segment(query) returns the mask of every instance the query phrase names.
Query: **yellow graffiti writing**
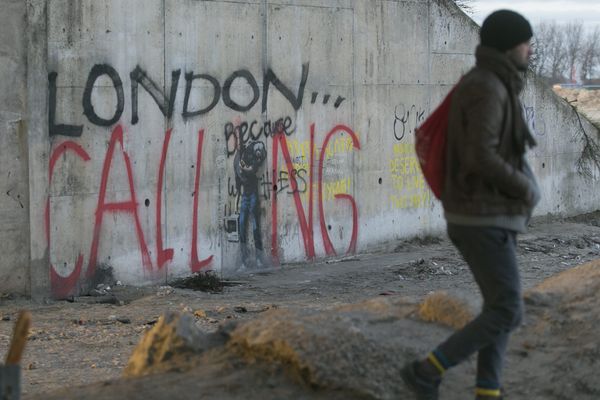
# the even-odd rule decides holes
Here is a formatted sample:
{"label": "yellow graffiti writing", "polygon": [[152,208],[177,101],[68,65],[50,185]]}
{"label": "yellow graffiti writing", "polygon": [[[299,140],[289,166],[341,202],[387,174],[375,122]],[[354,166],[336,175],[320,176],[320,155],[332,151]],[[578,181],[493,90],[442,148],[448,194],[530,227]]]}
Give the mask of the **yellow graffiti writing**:
{"label": "yellow graffiti writing", "polygon": [[417,175],[399,176],[392,176],[393,186],[397,191],[412,190],[423,190],[427,188],[425,180],[422,174]]}
{"label": "yellow graffiti writing", "polygon": [[393,208],[397,209],[420,208],[424,208],[429,206],[431,202],[431,198],[430,191],[422,191],[414,194],[398,195],[390,195],[390,201]]}
{"label": "yellow graffiti writing", "polygon": [[421,172],[419,163],[414,151],[412,144],[396,144],[394,147],[394,153],[395,157],[389,160],[389,171],[392,183],[392,190],[394,194],[390,195],[390,200],[391,206],[395,209],[404,209],[423,208],[428,207],[431,203],[431,193]]}
{"label": "yellow graffiti writing", "polygon": [[326,158],[330,158],[337,154],[341,154],[350,152],[353,148],[353,141],[351,137],[336,137],[328,143],[326,150]]}
{"label": "yellow graffiti writing", "polygon": [[404,157],[397,157],[390,160],[390,171],[392,175],[407,175],[420,174],[421,172],[419,164],[416,156],[408,156]]}
{"label": "yellow graffiti writing", "polygon": [[308,160],[310,156],[310,141],[300,141],[296,139],[289,139],[288,137],[287,142],[288,150],[292,156],[301,157],[305,160]]}
{"label": "yellow graffiti writing", "polygon": [[415,154],[414,145],[411,143],[396,143],[398,144],[394,144],[393,149],[394,155],[413,155]]}
{"label": "yellow graffiti writing", "polygon": [[[354,149],[353,140],[349,137],[335,137],[330,140],[325,151],[325,159],[331,158],[338,154],[345,154],[350,152]],[[310,141],[307,140],[303,141],[287,138],[287,144],[291,157],[300,157],[307,162],[310,158]],[[316,146],[314,149],[314,156],[317,161],[320,156],[320,151]]]}
{"label": "yellow graffiti writing", "polygon": [[336,194],[346,194],[350,192],[350,187],[351,183],[350,178],[346,178],[333,182],[327,182],[323,183],[324,189],[324,200],[328,201],[334,199]]}

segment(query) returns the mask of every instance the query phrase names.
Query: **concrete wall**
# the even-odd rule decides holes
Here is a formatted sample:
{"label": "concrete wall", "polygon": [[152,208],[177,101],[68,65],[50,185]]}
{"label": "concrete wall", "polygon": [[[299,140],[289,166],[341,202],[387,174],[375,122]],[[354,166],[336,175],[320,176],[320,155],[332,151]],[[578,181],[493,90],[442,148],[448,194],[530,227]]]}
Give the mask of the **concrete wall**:
{"label": "concrete wall", "polygon": [[29,240],[28,207],[29,203],[28,182],[28,148],[26,119],[26,62],[27,58],[26,31],[27,26],[25,2],[18,0],[3,0],[0,16],[0,191],[0,292],[8,292],[29,293]]}
{"label": "concrete wall", "polygon": [[[30,129],[30,163],[32,285],[37,292],[48,286],[56,298],[88,290],[109,268],[118,281],[139,285],[210,269],[229,275],[239,272],[243,260],[237,216],[252,202],[258,210],[256,238],[263,240],[262,262],[285,263],[380,249],[402,237],[439,232],[444,228],[441,205],[432,198],[418,169],[413,149],[414,130],[472,63],[478,27],[456,7],[441,0],[386,1],[360,0],[204,1],[188,0],[112,0],[108,1],[28,0],[46,19],[27,17],[47,39],[43,44],[31,37],[28,59],[47,51],[47,62],[29,66],[28,76],[49,76],[44,85],[26,88],[30,97],[45,102],[48,124],[44,135]],[[597,209],[598,182],[585,180],[577,173],[576,162],[582,150],[578,123],[572,111],[541,86],[531,82],[523,99],[529,121],[541,145],[530,156],[546,197],[536,212],[571,214]],[[258,196],[241,195],[236,183],[236,166],[241,158],[254,167]],[[247,222],[248,250],[253,255],[256,251],[252,217]],[[593,138],[598,134],[586,121],[582,125]],[[13,270],[3,261],[0,270],[8,274]],[[252,191],[248,182],[240,190]],[[20,2],[11,2],[17,13]],[[17,53],[23,49],[13,42]]]}

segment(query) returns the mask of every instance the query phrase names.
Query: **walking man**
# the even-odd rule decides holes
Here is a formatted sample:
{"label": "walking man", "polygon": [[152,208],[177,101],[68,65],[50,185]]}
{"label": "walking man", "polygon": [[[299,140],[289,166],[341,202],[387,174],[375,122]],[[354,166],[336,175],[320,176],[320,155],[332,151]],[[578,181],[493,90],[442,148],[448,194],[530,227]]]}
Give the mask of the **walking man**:
{"label": "walking man", "polygon": [[446,174],[442,199],[449,237],[467,263],[483,297],[482,311],[474,320],[448,338],[422,360],[407,364],[402,371],[402,379],[416,395],[417,399],[438,399],[438,389],[445,371],[477,353],[476,399],[500,400],[503,363],[510,332],[520,324],[523,311],[519,273],[516,258],[516,233],[524,233],[533,208],[540,199],[537,183],[524,157],[527,147],[533,147],[535,142],[522,115],[522,109],[518,96],[524,85],[523,72],[527,71],[531,50],[532,29],[528,21],[516,12],[500,9],[485,19],[480,32],[481,43],[476,50],[476,66],[462,78],[452,98],[449,119],[446,155]]}

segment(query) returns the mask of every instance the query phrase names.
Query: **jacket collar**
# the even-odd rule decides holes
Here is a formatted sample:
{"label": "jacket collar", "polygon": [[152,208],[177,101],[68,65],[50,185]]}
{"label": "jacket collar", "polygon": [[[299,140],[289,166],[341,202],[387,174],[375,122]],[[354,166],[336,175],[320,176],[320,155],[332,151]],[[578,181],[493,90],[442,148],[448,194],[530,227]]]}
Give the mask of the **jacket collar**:
{"label": "jacket collar", "polygon": [[523,73],[519,71],[510,59],[503,53],[493,48],[481,45],[476,48],[476,64],[477,66],[494,72],[514,94],[518,95],[522,90],[524,86],[524,82]]}

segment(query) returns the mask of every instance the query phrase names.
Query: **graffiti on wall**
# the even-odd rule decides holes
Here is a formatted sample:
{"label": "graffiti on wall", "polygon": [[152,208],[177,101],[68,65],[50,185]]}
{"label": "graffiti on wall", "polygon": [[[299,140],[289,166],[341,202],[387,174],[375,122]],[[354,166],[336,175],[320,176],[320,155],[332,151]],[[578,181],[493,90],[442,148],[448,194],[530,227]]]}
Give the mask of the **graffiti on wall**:
{"label": "graffiti on wall", "polygon": [[397,141],[401,141],[406,135],[413,135],[415,130],[425,119],[425,111],[423,108],[413,104],[408,106],[401,103],[395,107],[394,118],[394,123],[393,127],[394,131],[394,136]]}
{"label": "graffiti on wall", "polygon": [[[233,162],[233,166],[235,173],[235,179],[236,191],[238,195],[237,200],[237,213],[241,263],[245,267],[254,268],[258,262],[263,266],[267,267],[271,265],[270,261],[266,256],[264,252],[261,227],[260,214],[259,180],[258,171],[265,161],[267,156],[267,152],[264,142],[258,141],[255,141],[240,145]],[[247,233],[249,223],[250,223],[253,236],[254,250],[254,257],[251,257],[248,246]]]}
{"label": "graffiti on wall", "polygon": [[[232,73],[225,81],[222,86],[216,78],[206,74],[195,74],[191,72],[185,74],[186,86],[182,115],[184,119],[189,119],[206,114],[216,107],[221,99],[228,109],[240,112],[246,112],[252,109],[260,99],[260,90],[256,80],[250,71],[242,69]],[[120,75],[112,66],[105,64],[98,64],[91,69],[86,82],[82,100],[83,111],[89,122],[97,126],[104,127],[111,126],[121,120],[125,107],[123,83]],[[181,70],[172,71],[170,89],[168,97],[139,65],[129,73],[131,84],[131,125],[139,123],[138,97],[139,85],[154,99],[163,116],[170,119],[173,115],[179,80],[181,75]],[[271,69],[267,70],[263,78],[262,105],[261,112],[266,112],[270,87],[274,86],[287,100],[296,111],[301,107],[309,70],[309,64],[302,64],[302,77],[296,94],[284,84]],[[108,76],[116,93],[117,101],[113,116],[109,118],[103,118],[96,113],[92,101],[92,96],[97,80],[103,76]],[[57,73],[52,71],[49,75],[49,136],[59,135],[74,137],[80,137],[83,132],[83,126],[56,123],[56,112],[57,90],[56,85]],[[208,106],[199,110],[189,110],[189,103],[193,81],[202,80],[209,82],[213,88],[213,97]],[[233,82],[238,79],[245,81],[252,91],[253,96],[248,104],[240,104],[233,99],[231,93]],[[253,130],[248,127],[242,140],[249,140],[251,133],[267,135],[273,131],[265,125],[257,131]]]}
{"label": "graffiti on wall", "polygon": [[[275,133],[272,137],[271,150],[271,158],[272,162],[270,176],[277,179],[269,178],[268,169],[259,177],[255,172],[258,168],[252,170],[252,195],[245,196],[236,180],[235,190],[230,183],[229,195],[236,198],[235,210],[239,215],[239,233],[237,238],[240,242],[240,259],[247,259],[251,252],[247,249],[246,228],[246,217],[242,218],[243,213],[250,217],[257,257],[249,261],[249,265],[279,263],[278,242],[278,214],[277,207],[279,195],[285,194],[292,197],[299,222],[305,255],[310,260],[316,258],[313,228],[314,200],[314,192],[316,188],[319,211],[319,225],[326,255],[336,255],[325,221],[324,202],[328,200],[345,200],[350,206],[353,227],[347,252],[355,252],[358,233],[358,215],[355,200],[350,194],[350,184],[334,193],[333,185],[339,185],[334,182],[326,182],[324,178],[327,161],[331,161],[336,153],[341,151],[340,141],[349,147],[344,150],[360,149],[360,143],[357,134],[346,125],[338,125],[326,134],[319,153],[315,144],[316,124],[310,124],[310,139],[305,146],[298,146],[298,140],[288,143],[288,139],[296,130],[292,128],[292,121],[290,117],[278,119],[275,125]],[[271,201],[271,261],[263,254],[261,233],[254,228],[260,224],[260,218],[252,218],[252,213],[242,211],[245,209],[256,210],[256,215],[260,215],[260,190],[262,186],[262,198]],[[235,154],[234,163],[236,167],[241,164],[238,160],[243,158],[244,150],[240,149],[234,153],[235,145],[228,144],[228,155]],[[242,139],[228,137],[227,142],[236,144],[245,143]],[[256,148],[264,149],[262,142],[254,141],[253,148],[256,154]],[[232,129],[233,135],[242,135],[245,129]],[[318,158],[317,182],[314,178],[314,169]],[[346,135],[349,139],[338,139],[338,135]],[[279,165],[279,151],[284,163]],[[261,165],[264,157],[256,157]],[[243,121],[236,126],[244,126]],[[257,248],[257,239],[261,246]],[[304,212],[307,204],[308,212]],[[244,206],[244,196],[247,200]]]}
{"label": "graffiti on wall", "polygon": [[534,106],[523,105],[523,114],[528,127],[533,134],[537,136],[542,137],[546,135],[546,126],[544,120],[536,117],[536,112]]}
{"label": "graffiti on wall", "polygon": [[430,207],[433,200],[430,191],[422,174],[414,148],[414,143],[407,141],[413,138],[416,129],[425,119],[426,114],[425,108],[414,104],[408,106],[400,104],[395,107],[393,129],[394,137],[396,141],[393,146],[393,154],[388,163],[388,171],[392,184],[392,193],[389,197],[389,202],[392,209],[414,209]]}
{"label": "graffiti on wall", "polygon": [[424,208],[429,207],[433,200],[429,189],[421,172],[418,160],[415,154],[413,143],[395,143],[393,149],[393,157],[389,161],[389,173],[392,180],[393,192],[390,196],[390,201],[392,209],[407,209]]}
{"label": "graffiti on wall", "polygon": [[[192,273],[213,267],[214,254],[199,254],[200,204],[202,161],[206,136],[214,134],[224,136],[222,152],[228,160],[228,181],[226,192],[234,201],[225,209],[224,232],[239,242],[240,262],[247,267],[266,266],[279,263],[278,204],[282,195],[290,196],[296,214],[306,258],[312,261],[316,256],[314,232],[314,200],[316,191],[319,229],[326,255],[336,255],[325,220],[325,201],[347,204],[353,227],[346,252],[356,252],[358,232],[358,208],[350,190],[351,181],[346,177],[341,184],[323,179],[342,146],[347,151],[361,149],[358,137],[350,127],[342,124],[334,126],[325,135],[318,154],[315,150],[316,124],[309,124],[310,139],[301,152],[290,151],[298,139],[290,140],[298,131],[292,116],[264,121],[255,120],[226,122],[221,132],[209,132],[198,126],[196,138],[196,167],[194,172],[191,210],[189,268]],[[166,160],[174,131],[172,127],[164,133],[158,166],[155,208],[156,218],[154,232],[144,232],[140,221],[138,200],[131,158],[123,144],[128,131],[122,118],[126,106],[123,79],[113,67],[107,64],[99,64],[92,67],[88,75],[81,101],[82,113],[93,126],[108,128],[111,133],[103,158],[98,197],[94,213],[91,244],[82,244],[72,271],[66,276],[50,265],[52,291],[56,297],[65,297],[76,292],[87,282],[92,281],[97,269],[103,222],[110,214],[120,214],[131,220],[139,247],[143,271],[149,276],[165,267],[174,258],[174,249],[165,246],[163,228],[165,224],[162,207]],[[243,116],[260,103],[261,91],[253,74],[243,69],[234,72],[221,84],[213,75],[173,70],[168,90],[161,89],[141,67],[137,67],[129,73],[131,100],[131,126],[135,126],[148,110],[138,108],[139,91],[143,90],[150,95],[162,115],[168,120],[176,113],[175,104],[180,79],[186,79],[181,117],[188,122],[208,113],[220,103]],[[49,183],[57,172],[57,164],[68,157],[81,166],[87,166],[96,155],[88,153],[80,142],[85,131],[83,126],[58,121],[56,110],[58,100],[56,71],[48,75],[49,105],[49,134],[53,141],[48,172]],[[271,86],[297,111],[302,105],[310,66],[307,62],[301,66],[302,71],[300,80],[294,89],[283,83],[273,70],[269,69],[263,75],[261,113],[266,111]],[[108,78],[116,94],[116,102],[108,117],[99,115],[92,100],[96,82],[101,77]],[[111,170],[116,168],[123,168],[127,181],[126,199],[118,201],[109,200],[108,192]],[[207,81],[212,88],[212,97],[206,106],[200,109],[190,109],[192,83],[199,80]],[[238,80],[248,86],[253,96],[242,105],[232,97],[232,84]],[[266,250],[261,209],[270,203],[271,228],[270,254]],[[51,236],[52,216],[49,197],[46,205],[45,222],[48,245],[61,238]],[[151,251],[148,245],[148,235],[154,235],[156,248]],[[338,109],[345,99],[339,95],[333,106]],[[83,265],[87,257],[87,268]]]}

